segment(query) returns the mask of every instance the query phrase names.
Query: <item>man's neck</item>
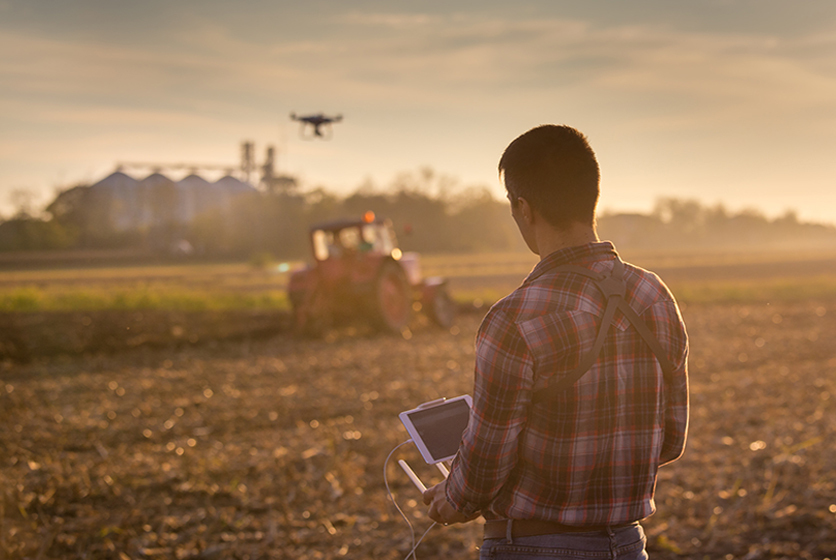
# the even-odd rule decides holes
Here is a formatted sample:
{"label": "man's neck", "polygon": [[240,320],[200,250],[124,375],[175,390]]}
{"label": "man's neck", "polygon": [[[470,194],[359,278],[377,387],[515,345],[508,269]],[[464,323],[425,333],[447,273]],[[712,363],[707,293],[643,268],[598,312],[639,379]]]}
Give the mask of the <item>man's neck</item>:
{"label": "man's neck", "polygon": [[550,226],[537,228],[536,234],[538,253],[541,260],[556,251],[599,241],[595,228],[591,226],[578,223],[574,223],[566,229],[557,229]]}

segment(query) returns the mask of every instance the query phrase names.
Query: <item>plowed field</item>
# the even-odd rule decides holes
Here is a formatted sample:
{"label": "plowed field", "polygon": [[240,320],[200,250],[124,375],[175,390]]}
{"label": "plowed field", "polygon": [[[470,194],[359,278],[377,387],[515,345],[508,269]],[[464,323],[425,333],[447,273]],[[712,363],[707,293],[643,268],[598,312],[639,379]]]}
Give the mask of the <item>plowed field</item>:
{"label": "plowed field", "polygon": [[[283,333],[194,345],[137,348],[78,356],[31,357],[29,363],[3,362],[0,371],[0,558],[352,558],[401,559],[410,550],[410,533],[388,499],[382,473],[388,452],[407,438],[396,414],[420,402],[470,391],[474,338],[480,316],[464,316],[451,333],[418,325],[407,338],[347,330],[320,341],[300,340]],[[688,304],[683,311],[691,334],[692,423],[686,456],[662,471],[657,491],[658,513],[645,522],[652,559],[836,558],[836,415],[832,413],[836,389],[836,299],[813,300],[739,304]],[[473,558],[481,536],[479,523],[431,530],[418,552],[421,558]],[[393,463],[387,471],[393,493],[421,534],[429,526],[418,493]],[[405,447],[392,458],[406,458],[427,482],[438,477],[436,470],[422,466],[416,450]]]}

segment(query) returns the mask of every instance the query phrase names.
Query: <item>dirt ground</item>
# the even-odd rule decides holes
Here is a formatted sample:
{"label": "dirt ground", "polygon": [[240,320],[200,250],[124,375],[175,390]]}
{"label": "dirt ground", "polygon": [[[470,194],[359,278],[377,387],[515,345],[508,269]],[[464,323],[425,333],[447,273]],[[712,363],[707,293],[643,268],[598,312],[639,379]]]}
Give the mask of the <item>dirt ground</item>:
{"label": "dirt ground", "polygon": [[[136,348],[81,356],[30,357],[29,363],[6,361],[0,367],[0,558],[240,558],[403,558],[410,549],[410,532],[388,499],[382,474],[388,452],[407,438],[396,414],[421,402],[470,391],[474,335],[480,316],[465,315],[451,333],[418,325],[407,338],[347,330],[318,341],[300,340],[281,333],[224,342]],[[836,391],[836,301],[810,301],[802,303],[686,306],[684,313],[691,337],[692,418],[686,456],[661,471],[657,493],[658,512],[645,522],[651,559],[719,559],[836,558],[836,418],[831,408]],[[419,495],[394,462],[405,457],[427,482],[439,476],[408,446],[393,455],[387,473],[393,493],[421,535],[429,525]],[[432,529],[418,551],[421,558],[475,558],[481,527],[475,524]]]}

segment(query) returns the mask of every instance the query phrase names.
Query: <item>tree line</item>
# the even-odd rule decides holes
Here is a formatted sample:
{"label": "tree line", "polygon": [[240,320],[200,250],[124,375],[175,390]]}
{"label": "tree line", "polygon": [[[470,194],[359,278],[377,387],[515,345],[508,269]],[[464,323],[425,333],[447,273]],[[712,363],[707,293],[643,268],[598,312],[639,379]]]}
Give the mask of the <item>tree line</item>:
{"label": "tree line", "polygon": [[291,181],[285,189],[240,194],[227,206],[202,213],[186,225],[166,218],[141,229],[117,230],[108,218],[107,201],[87,185],[79,185],[60,191],[39,215],[25,208],[0,224],[0,251],[134,249],[162,255],[174,252],[210,257],[247,259],[255,255],[269,255],[278,259],[303,259],[310,253],[309,230],[316,223],[348,217],[361,217],[367,210],[392,220],[403,250],[427,252],[467,252],[512,251],[524,248],[509,214],[507,203],[497,200],[485,186],[461,186],[455,180],[426,169],[400,174],[387,184],[380,187],[368,179],[350,194],[341,195],[324,187],[300,189]]}
{"label": "tree line", "polygon": [[707,205],[696,200],[669,198],[659,198],[650,214],[605,213],[599,217],[599,232],[602,238],[612,239],[622,248],[668,251],[675,249],[735,249],[744,250],[759,249],[811,249],[836,247],[836,227],[831,224],[802,222],[792,209],[775,218],[769,218],[759,210],[752,208],[732,212],[721,204]]}
{"label": "tree line", "polygon": [[[340,195],[323,187],[307,189],[288,188],[277,192],[258,192],[240,195],[227,207],[202,214],[186,225],[163,221],[141,230],[116,231],[107,219],[107,209],[85,184],[60,191],[39,215],[25,208],[0,223],[0,252],[20,251],[130,249],[163,255],[174,252],[216,258],[248,259],[260,254],[279,259],[300,259],[309,255],[309,229],[313,224],[338,218],[359,217],[370,210],[393,221],[403,250],[428,253],[525,251],[505,200],[498,200],[486,186],[463,187],[451,178],[424,169],[399,175],[382,188],[368,180],[349,195]],[[607,212],[597,218],[600,238],[613,240],[620,249],[735,248],[813,246],[836,246],[836,229],[832,225],[804,223],[791,211],[772,219],[753,209],[732,212],[721,205],[709,206],[695,200],[662,198],[648,214]]]}

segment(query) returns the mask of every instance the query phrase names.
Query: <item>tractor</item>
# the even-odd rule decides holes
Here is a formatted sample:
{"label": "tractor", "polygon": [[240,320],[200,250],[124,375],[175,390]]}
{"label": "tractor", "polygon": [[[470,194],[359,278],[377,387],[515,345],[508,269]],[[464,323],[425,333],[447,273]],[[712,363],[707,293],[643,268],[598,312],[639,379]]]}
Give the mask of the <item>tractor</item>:
{"label": "tractor", "polygon": [[372,212],[368,212],[359,219],[346,219],[316,224],[310,228],[310,239],[314,263],[292,273],[289,280],[288,293],[293,313],[294,328],[299,334],[317,336],[332,326],[358,320],[366,321],[379,330],[389,332],[402,332],[410,322],[413,311],[422,310],[433,322],[442,327],[449,328],[455,319],[455,306],[447,291],[446,281],[440,278],[422,278],[418,253],[403,253],[398,247],[395,233],[390,220],[377,218]]}

